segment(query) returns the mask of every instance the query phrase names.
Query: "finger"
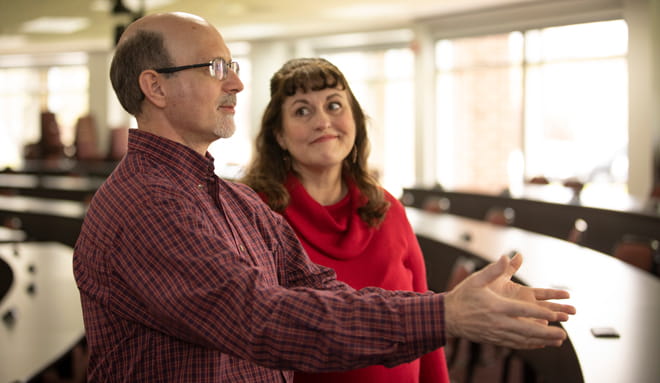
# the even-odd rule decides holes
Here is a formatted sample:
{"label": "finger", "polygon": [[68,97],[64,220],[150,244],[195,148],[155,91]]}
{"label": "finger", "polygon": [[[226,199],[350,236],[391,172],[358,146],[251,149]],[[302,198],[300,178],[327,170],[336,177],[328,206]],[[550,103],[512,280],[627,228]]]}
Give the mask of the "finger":
{"label": "finger", "polygon": [[517,252],[516,252],[514,256],[511,259],[510,263],[510,267],[513,271],[510,276],[511,276],[517,272],[519,268],[520,268],[523,262],[523,257],[521,253]]}
{"label": "finger", "polygon": [[570,298],[570,293],[564,290],[539,288],[534,288],[533,290],[536,299],[540,300],[559,299],[566,299]]}
{"label": "finger", "polygon": [[558,347],[563,344],[564,340],[560,339],[545,339],[526,337],[519,337],[515,339],[506,340],[509,342],[507,343],[503,342],[502,341],[500,345],[511,348],[518,349],[537,349],[547,347]]}
{"label": "finger", "polygon": [[474,273],[466,280],[469,284],[475,287],[484,287],[491,283],[501,276],[506,272],[509,263],[509,259],[505,256],[501,256],[498,261],[490,264],[485,267],[481,270]]}
{"label": "finger", "polygon": [[533,303],[510,299],[504,299],[501,305],[502,312],[511,317],[518,317],[544,320],[552,322],[557,321],[566,316],[567,314],[560,312],[556,312],[543,306],[538,302]]}
{"label": "finger", "polygon": [[571,305],[560,304],[551,302],[538,302],[539,305],[557,313],[566,314],[561,316],[567,319],[557,319],[563,321],[568,320],[568,315],[576,315],[576,308]]}
{"label": "finger", "polygon": [[491,342],[497,344],[520,349],[527,349],[544,347],[549,346],[560,346],[566,338],[566,334],[564,330],[558,327],[548,326],[537,322],[519,318],[506,318],[499,322],[500,328],[493,332]]}
{"label": "finger", "polygon": [[543,322],[536,320],[530,320],[526,318],[507,318],[508,322],[509,330],[514,333],[521,335],[523,337],[533,339],[544,342],[546,341],[563,340],[567,337],[566,332],[561,327],[555,326],[549,326],[547,322]]}

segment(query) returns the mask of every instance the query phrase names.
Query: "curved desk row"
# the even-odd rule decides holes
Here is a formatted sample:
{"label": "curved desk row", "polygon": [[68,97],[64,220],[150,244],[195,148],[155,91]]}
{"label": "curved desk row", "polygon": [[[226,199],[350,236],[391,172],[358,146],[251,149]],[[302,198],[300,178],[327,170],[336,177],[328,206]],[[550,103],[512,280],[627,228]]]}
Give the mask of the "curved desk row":
{"label": "curved desk row", "polygon": [[22,196],[0,196],[0,220],[3,221],[14,218],[19,218],[22,223],[21,229],[27,233],[29,239],[35,239],[43,241],[58,241],[70,246],[74,245],[79,234],[87,207],[81,202],[32,197]]}
{"label": "curved desk row", "polygon": [[0,297],[0,314],[2,318],[0,325],[0,382],[26,382],[61,357],[85,336],[79,294],[74,278],[71,264],[73,249],[58,243],[16,243],[0,245],[0,262],[9,267],[13,281],[4,297]]}
{"label": "curved desk row", "polygon": [[89,200],[104,181],[106,179],[99,177],[87,177],[60,175],[42,175],[10,173],[0,173],[0,192],[11,193],[20,195],[47,198],[81,201]]}
{"label": "curved desk row", "polygon": [[115,160],[108,160],[88,161],[78,160],[71,158],[64,158],[60,159],[49,160],[41,159],[28,159],[24,160],[21,166],[7,168],[6,172],[10,172],[26,174],[51,175],[80,175],[106,177],[114,170],[119,161]]}
{"label": "curved desk row", "polygon": [[583,219],[589,226],[581,244],[604,253],[611,253],[616,242],[628,233],[660,240],[660,201],[656,200],[639,201],[617,194],[609,199],[594,193],[582,193],[579,198],[566,188],[549,185],[539,186],[528,186],[519,197],[417,188],[405,188],[402,199],[405,205],[423,209],[426,201],[433,198],[442,200],[447,205],[449,213],[470,218],[483,219],[490,208],[495,206],[512,208],[515,212],[513,226],[562,239],[567,238],[577,219]]}
{"label": "curved desk row", "polygon": [[26,238],[26,233],[21,230],[13,229],[2,226],[0,226],[0,243],[15,242],[23,242]]}
{"label": "curved desk row", "polygon": [[[437,249],[448,246],[488,262],[495,261],[502,255],[516,249],[524,256],[524,263],[515,277],[526,285],[567,289],[572,295],[568,302],[576,306],[578,313],[561,325],[567,331],[573,356],[577,358],[578,371],[572,367],[565,350],[550,349],[526,352],[530,358],[540,357],[548,361],[555,358],[554,365],[549,365],[546,373],[552,375],[550,381],[595,383],[620,382],[652,383],[660,381],[660,365],[658,358],[660,351],[660,279],[624,263],[608,255],[555,238],[511,227],[498,226],[478,220],[446,214],[427,213],[413,208],[407,208],[408,217],[418,237],[429,240],[438,245]],[[620,338],[595,338],[590,330],[597,327],[612,327],[620,334]],[[424,255],[428,259],[444,256],[427,248]]]}

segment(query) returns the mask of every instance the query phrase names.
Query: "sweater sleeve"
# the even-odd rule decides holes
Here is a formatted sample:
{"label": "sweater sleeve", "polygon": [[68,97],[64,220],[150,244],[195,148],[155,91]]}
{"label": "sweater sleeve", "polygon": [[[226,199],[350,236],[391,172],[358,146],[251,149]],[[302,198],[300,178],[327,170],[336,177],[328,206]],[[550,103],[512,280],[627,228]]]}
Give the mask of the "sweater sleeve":
{"label": "sweater sleeve", "polygon": [[[408,239],[408,249],[407,264],[413,275],[413,281],[414,291],[419,292],[424,292],[428,290],[424,257],[414,232],[405,214],[405,210],[397,199],[391,202],[392,208],[397,210],[401,215],[401,219],[405,234]],[[444,348],[440,348],[423,356],[420,360],[420,383],[428,383],[449,382],[448,370],[444,352]]]}

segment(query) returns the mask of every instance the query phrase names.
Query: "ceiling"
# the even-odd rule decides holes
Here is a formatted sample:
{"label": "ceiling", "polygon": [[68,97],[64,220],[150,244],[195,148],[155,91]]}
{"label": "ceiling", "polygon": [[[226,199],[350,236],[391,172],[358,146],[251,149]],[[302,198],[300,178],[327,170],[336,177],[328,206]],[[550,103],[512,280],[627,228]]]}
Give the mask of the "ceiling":
{"label": "ceiling", "polygon": [[[330,1],[275,0],[123,0],[123,4],[136,15],[142,8],[147,13],[167,11],[182,11],[194,13],[205,17],[217,26],[228,41],[249,40],[316,35],[400,27],[416,20],[469,11],[479,8],[491,8],[514,4],[548,0],[337,0]],[[112,10],[117,0],[0,0],[0,54],[27,53],[46,51],[110,49],[114,43],[115,26],[128,23],[134,17],[130,14],[113,14]],[[60,25],[64,30],[43,29],[45,25]]]}

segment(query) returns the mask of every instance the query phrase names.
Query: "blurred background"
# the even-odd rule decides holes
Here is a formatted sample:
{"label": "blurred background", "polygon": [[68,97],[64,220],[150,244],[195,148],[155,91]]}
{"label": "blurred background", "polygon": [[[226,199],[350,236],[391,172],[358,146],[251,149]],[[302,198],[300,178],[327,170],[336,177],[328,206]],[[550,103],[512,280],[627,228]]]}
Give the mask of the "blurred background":
{"label": "blurred background", "polygon": [[386,188],[398,196],[405,187],[439,185],[447,189],[494,193],[515,190],[536,176],[558,183],[577,181],[593,194],[647,196],[658,181],[660,31],[660,6],[657,0],[359,0],[316,2],[253,0],[124,0],[0,1],[0,168],[22,168],[27,160],[45,155],[38,150],[50,131],[54,131],[57,155],[66,160],[114,160],[121,158],[126,129],[136,125],[117,103],[107,76],[116,38],[126,24],[142,14],[165,11],[186,11],[204,16],[219,28],[241,68],[241,77],[247,88],[238,97],[236,136],[216,143],[211,148],[220,175],[233,179],[251,157],[252,141],[268,98],[268,80],[289,57],[325,56],[345,73],[370,119],[371,165]]}

